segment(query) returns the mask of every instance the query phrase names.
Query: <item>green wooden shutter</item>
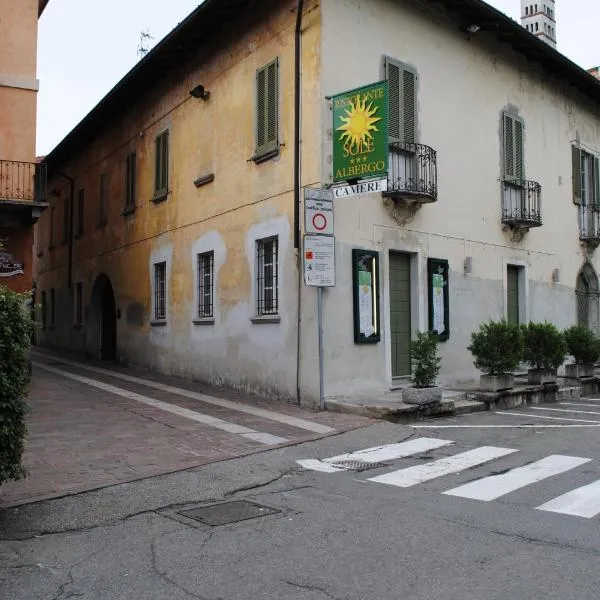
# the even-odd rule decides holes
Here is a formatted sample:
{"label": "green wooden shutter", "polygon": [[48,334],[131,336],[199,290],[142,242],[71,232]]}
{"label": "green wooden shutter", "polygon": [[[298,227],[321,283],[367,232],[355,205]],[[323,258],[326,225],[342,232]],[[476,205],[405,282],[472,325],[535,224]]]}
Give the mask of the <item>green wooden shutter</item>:
{"label": "green wooden shutter", "polygon": [[582,193],[581,170],[581,150],[575,146],[572,146],[572,169],[573,191],[573,202],[578,205],[582,205]]}
{"label": "green wooden shutter", "polygon": [[166,191],[168,188],[168,182],[169,160],[169,132],[168,130],[163,133],[162,139],[163,148],[162,157],[162,189]]}
{"label": "green wooden shutter", "polygon": [[600,162],[599,158],[595,157],[593,162],[594,168],[594,196],[593,203],[595,207],[600,206]]}
{"label": "green wooden shutter", "polygon": [[416,139],[416,74],[405,67],[403,69],[403,101],[402,112],[403,118],[402,122],[403,136],[404,143],[415,143]]}
{"label": "green wooden shutter", "polygon": [[503,165],[504,179],[513,179],[515,176],[514,151],[514,131],[513,120],[510,115],[504,114],[503,117]]}
{"label": "green wooden shutter", "polygon": [[414,143],[416,139],[417,75],[414,70],[407,65],[389,58],[385,58],[384,63],[385,78],[388,82],[388,133],[390,142],[397,142]]}
{"label": "green wooden shutter", "polygon": [[260,155],[278,148],[279,94],[279,76],[278,59],[276,59],[257,71],[256,78],[256,154]]}
{"label": "green wooden shutter", "polygon": [[514,134],[515,145],[515,178],[518,180],[522,180],[525,178],[524,157],[523,130],[523,122],[517,119],[513,119],[515,136]]}

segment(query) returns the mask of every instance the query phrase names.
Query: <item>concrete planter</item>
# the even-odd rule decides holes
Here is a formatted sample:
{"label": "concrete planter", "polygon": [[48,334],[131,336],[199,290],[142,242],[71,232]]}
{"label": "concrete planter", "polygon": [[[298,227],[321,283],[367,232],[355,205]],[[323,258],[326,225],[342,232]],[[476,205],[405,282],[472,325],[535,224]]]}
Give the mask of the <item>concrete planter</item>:
{"label": "concrete planter", "polygon": [[493,392],[514,388],[514,376],[511,372],[499,375],[480,375],[480,388],[482,391]]}
{"label": "concrete planter", "polygon": [[423,406],[424,405],[437,404],[441,402],[442,398],[442,389],[438,387],[419,388],[413,387],[408,387],[403,389],[402,390],[402,398],[404,403]]}
{"label": "concrete planter", "polygon": [[578,379],[582,377],[592,377],[594,374],[594,364],[569,364],[565,366],[565,377],[572,379]]}
{"label": "concrete planter", "polygon": [[528,369],[528,383],[534,385],[542,385],[547,384],[556,383],[557,379],[557,369]]}

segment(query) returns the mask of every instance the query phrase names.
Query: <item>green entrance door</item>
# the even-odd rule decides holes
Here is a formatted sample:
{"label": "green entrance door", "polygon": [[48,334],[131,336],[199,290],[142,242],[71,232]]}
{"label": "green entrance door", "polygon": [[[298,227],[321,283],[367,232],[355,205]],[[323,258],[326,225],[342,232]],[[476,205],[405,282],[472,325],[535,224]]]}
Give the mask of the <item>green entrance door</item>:
{"label": "green entrance door", "polygon": [[390,311],[391,335],[392,377],[399,377],[411,374],[410,346],[411,334],[411,315],[410,299],[411,295],[410,282],[410,255],[403,253],[390,253]]}
{"label": "green entrance door", "polygon": [[509,323],[515,324],[519,324],[519,266],[509,265],[507,267],[507,319]]}

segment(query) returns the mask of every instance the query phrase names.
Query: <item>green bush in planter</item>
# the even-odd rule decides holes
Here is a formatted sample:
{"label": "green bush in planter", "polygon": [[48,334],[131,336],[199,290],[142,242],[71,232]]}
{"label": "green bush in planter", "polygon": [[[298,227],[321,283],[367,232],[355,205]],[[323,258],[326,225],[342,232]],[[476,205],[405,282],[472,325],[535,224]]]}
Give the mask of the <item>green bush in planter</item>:
{"label": "green bush in planter", "polygon": [[582,326],[572,326],[564,331],[564,335],[567,347],[568,354],[573,356],[576,364],[594,364],[600,356],[600,339],[593,334],[590,330]]}
{"label": "green bush in planter", "polygon": [[413,365],[413,370],[412,381],[415,387],[420,388],[434,387],[441,368],[440,365],[441,359],[438,355],[438,335],[434,332],[418,332],[416,340],[411,341],[411,357]]}
{"label": "green bush in planter", "polygon": [[25,475],[21,461],[26,430],[25,417],[27,409],[24,399],[30,378],[28,354],[33,324],[29,313],[24,306],[28,296],[11,291],[5,285],[0,285],[0,483],[21,478]]}
{"label": "green bush in planter", "polygon": [[481,325],[478,331],[471,333],[471,344],[468,348],[474,358],[474,365],[487,375],[500,375],[515,370],[521,361],[523,350],[523,334],[520,326],[502,321],[490,321]]}
{"label": "green bush in planter", "polygon": [[547,322],[543,323],[530,323],[522,328],[524,341],[524,348],[523,359],[533,369],[544,369],[553,370],[558,368],[563,362],[567,353],[567,347],[563,333],[556,328],[553,324]]}

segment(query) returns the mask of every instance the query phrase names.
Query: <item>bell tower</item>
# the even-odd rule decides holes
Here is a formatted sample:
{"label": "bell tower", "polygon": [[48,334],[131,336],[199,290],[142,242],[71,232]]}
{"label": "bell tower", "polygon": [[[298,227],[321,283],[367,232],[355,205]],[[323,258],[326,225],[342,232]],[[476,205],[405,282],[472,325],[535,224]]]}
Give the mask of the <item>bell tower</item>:
{"label": "bell tower", "polygon": [[521,0],[521,23],[524,28],[554,48],[556,48],[556,25],[555,0]]}

